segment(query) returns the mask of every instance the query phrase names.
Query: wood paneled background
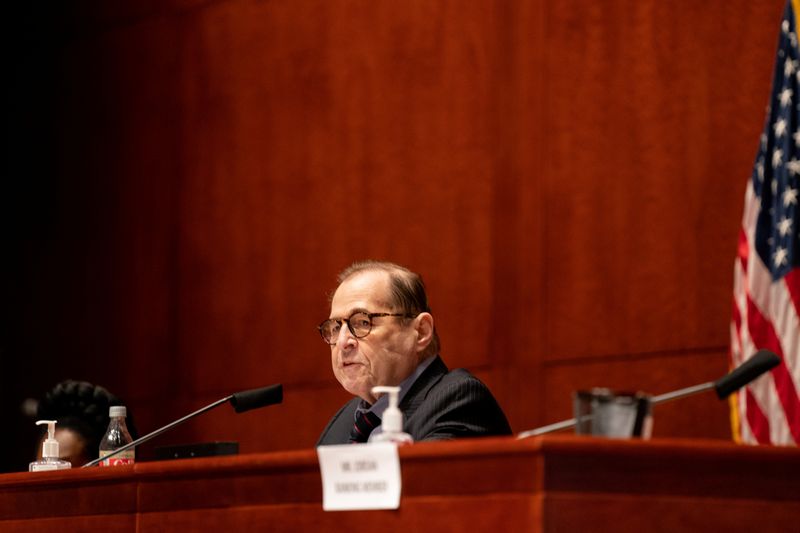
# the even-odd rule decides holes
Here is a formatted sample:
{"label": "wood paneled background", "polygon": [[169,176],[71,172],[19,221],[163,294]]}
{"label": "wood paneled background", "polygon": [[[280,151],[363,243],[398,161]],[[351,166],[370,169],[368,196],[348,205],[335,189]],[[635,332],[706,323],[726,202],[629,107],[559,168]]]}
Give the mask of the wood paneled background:
{"label": "wood paneled background", "polygon": [[[658,393],[717,378],[726,372],[733,261],[744,196],[767,104],[783,0],[645,1],[477,1],[173,0],[166,2],[82,2],[14,7],[7,84],[4,297],[0,409],[8,431],[0,450],[3,470],[23,470],[32,453],[32,421],[21,416],[18,405],[68,377],[100,383],[126,399],[143,434],[233,391],[282,382],[285,404],[237,416],[224,406],[145,446],[197,441],[239,440],[242,452],[311,447],[329,416],[347,399],[330,371],[329,352],[314,328],[326,315],[336,273],[356,258],[391,259],[421,272],[427,283],[447,364],[468,368],[488,382],[517,431],[571,417],[571,391],[596,385]],[[654,436],[730,438],[726,404],[708,394],[657,408]]]}

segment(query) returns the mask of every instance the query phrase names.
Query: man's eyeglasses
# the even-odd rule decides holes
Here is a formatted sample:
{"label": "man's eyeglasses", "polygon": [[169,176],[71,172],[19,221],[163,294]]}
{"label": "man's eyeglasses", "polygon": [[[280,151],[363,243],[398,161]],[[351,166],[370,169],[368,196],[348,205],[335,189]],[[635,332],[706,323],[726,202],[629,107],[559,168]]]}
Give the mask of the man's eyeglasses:
{"label": "man's eyeglasses", "polygon": [[363,338],[369,334],[372,328],[374,318],[383,317],[397,317],[414,318],[416,315],[405,313],[368,313],[359,311],[352,314],[347,318],[332,319],[328,319],[322,322],[318,327],[320,334],[325,342],[331,345],[335,345],[343,323],[347,324],[349,330],[354,337],[359,338]]}

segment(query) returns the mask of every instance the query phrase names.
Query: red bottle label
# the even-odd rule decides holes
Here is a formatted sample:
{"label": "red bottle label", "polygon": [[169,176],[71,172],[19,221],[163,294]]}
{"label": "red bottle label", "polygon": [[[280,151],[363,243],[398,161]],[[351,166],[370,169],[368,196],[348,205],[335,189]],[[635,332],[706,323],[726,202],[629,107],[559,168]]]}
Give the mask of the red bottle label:
{"label": "red bottle label", "polygon": [[134,459],[128,458],[122,458],[112,457],[112,458],[105,460],[100,463],[101,466],[113,466],[130,464],[134,464]]}
{"label": "red bottle label", "polygon": [[[135,452],[132,450],[127,450],[108,459],[103,459],[99,464],[99,466],[112,466],[134,464],[135,460]],[[103,457],[111,453],[110,451],[101,451],[99,456]]]}

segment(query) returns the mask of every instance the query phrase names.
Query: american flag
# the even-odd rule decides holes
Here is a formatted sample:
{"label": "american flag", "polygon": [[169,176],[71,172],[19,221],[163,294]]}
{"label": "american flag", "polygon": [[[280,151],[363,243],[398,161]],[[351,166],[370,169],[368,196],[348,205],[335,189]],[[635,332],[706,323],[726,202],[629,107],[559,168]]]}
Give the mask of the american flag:
{"label": "american flag", "polygon": [[731,414],[734,437],[739,442],[765,444],[800,444],[800,284],[800,224],[798,191],[800,187],[800,55],[798,45],[796,14],[800,5],[800,0],[792,0],[787,3],[782,23],[770,102],[767,108],[767,117],[751,179],[747,186],[742,224],[734,273],[733,314],[731,325],[731,366],[738,366],[761,349],[769,349],[781,357],[781,364],[769,374],[754,382],[732,397]]}

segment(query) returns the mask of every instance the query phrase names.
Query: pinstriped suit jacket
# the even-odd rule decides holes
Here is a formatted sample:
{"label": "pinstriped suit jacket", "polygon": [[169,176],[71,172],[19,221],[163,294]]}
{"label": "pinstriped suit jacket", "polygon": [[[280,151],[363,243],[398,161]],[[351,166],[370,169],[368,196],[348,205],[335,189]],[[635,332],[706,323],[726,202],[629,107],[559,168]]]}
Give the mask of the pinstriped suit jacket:
{"label": "pinstriped suit jacket", "polygon": [[[511,429],[503,412],[487,387],[467,371],[462,369],[450,371],[438,356],[414,383],[399,406],[404,416],[404,431],[410,434],[415,441],[511,434]],[[316,445],[344,444],[349,442],[349,435],[354,423],[355,411],[360,399],[354,398],[343,406],[328,423]]]}

